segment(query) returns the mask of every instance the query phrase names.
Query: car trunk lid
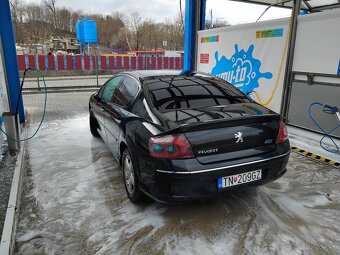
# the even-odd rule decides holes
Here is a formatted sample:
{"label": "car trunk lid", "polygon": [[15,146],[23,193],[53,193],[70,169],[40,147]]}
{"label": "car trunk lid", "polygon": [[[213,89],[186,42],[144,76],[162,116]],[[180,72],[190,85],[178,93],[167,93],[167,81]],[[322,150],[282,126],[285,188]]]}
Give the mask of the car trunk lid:
{"label": "car trunk lid", "polygon": [[279,128],[280,115],[275,113],[264,107],[253,103],[245,103],[243,104],[235,104],[224,107],[213,107],[198,109],[189,109],[165,112],[163,114],[169,120],[176,123],[179,126],[170,130],[166,133],[184,133],[188,140],[197,159],[204,164],[235,159],[263,154],[274,151],[276,147],[275,143]]}

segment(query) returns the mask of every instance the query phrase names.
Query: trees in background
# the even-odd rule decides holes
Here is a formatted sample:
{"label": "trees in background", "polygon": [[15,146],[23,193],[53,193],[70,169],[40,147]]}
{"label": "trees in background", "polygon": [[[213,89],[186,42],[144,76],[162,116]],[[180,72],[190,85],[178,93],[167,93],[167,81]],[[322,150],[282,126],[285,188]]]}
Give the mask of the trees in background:
{"label": "trees in background", "polygon": [[53,16],[53,21],[54,27],[56,30],[57,26],[57,17],[56,4],[56,0],[44,0],[44,4],[48,10],[50,10]]}
{"label": "trees in background", "polygon": [[[96,21],[98,34],[99,45],[109,49],[134,50],[148,50],[160,48],[165,48],[171,50],[183,50],[184,29],[180,12],[175,18],[168,18],[161,22],[156,22],[150,19],[146,19],[136,12],[129,14],[125,14],[118,12],[113,12],[109,15],[95,14],[87,15],[78,10],[76,11],[63,7],[58,7],[58,0],[44,0],[39,4],[30,2],[26,4],[23,0],[11,0],[11,9],[16,38],[17,42],[22,44],[43,43],[48,40],[51,36],[75,37],[75,25],[79,17],[84,16]],[[167,46],[163,46],[163,41],[167,41]]]}

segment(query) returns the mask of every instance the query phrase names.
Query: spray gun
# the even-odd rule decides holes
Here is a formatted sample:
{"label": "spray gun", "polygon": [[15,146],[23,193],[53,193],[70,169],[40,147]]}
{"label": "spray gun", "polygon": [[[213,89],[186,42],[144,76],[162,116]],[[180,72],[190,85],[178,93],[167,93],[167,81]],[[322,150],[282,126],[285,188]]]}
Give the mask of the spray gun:
{"label": "spray gun", "polygon": [[339,125],[340,123],[340,114],[339,109],[336,113],[336,117],[338,121]]}
{"label": "spray gun", "polygon": [[323,106],[323,112],[326,113],[331,114],[335,114],[336,120],[337,118],[338,123],[340,123],[340,115],[339,110],[336,106],[324,105]]}
{"label": "spray gun", "polygon": [[[324,104],[317,102],[313,102],[309,107],[308,112],[309,116],[313,122],[323,133],[324,134],[320,141],[320,146],[325,150],[332,153],[339,154],[340,152],[339,147],[335,141],[332,137],[333,132],[335,132],[340,126],[340,117],[339,108],[325,104]],[[311,110],[313,106],[314,106],[317,105],[323,107],[323,112],[328,114],[335,115],[336,119],[337,119],[338,123],[334,128],[329,131],[325,131],[315,119],[312,114]],[[335,149],[328,148],[323,145],[323,141],[326,137],[327,138],[331,141],[334,146]]]}

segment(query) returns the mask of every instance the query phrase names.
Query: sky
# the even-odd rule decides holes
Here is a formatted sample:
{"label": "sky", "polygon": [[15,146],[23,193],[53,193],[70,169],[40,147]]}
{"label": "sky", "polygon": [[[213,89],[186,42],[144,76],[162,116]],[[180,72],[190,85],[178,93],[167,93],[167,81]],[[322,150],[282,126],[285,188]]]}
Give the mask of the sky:
{"label": "sky", "polygon": [[[94,13],[109,14],[116,11],[129,14],[135,11],[140,13],[143,18],[149,18],[159,22],[163,21],[167,18],[175,17],[179,10],[179,0],[93,0],[56,0],[56,7],[67,7],[76,10],[81,10],[85,13]],[[226,21],[232,24],[245,23],[255,21],[261,14],[265,10],[265,6],[254,5],[225,0],[207,0],[207,12],[206,17],[210,19],[210,10],[212,10],[213,16],[213,22],[220,21]],[[264,20],[289,16],[290,11],[285,9],[272,7],[260,20]],[[37,3],[41,3],[41,0],[26,0],[26,3],[34,2]],[[185,0],[182,0],[182,7],[184,11]]]}

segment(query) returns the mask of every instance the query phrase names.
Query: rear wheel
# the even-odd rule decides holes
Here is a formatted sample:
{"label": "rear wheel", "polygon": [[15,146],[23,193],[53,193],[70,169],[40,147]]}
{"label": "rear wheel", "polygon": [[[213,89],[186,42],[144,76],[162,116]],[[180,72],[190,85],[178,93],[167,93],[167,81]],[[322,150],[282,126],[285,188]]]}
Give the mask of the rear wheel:
{"label": "rear wheel", "polygon": [[100,133],[99,135],[98,130],[99,126],[97,121],[93,115],[94,114],[90,113],[89,121],[91,134],[95,137],[100,137]]}
{"label": "rear wheel", "polygon": [[122,159],[122,163],[124,180],[125,187],[128,198],[133,202],[137,203],[142,201],[144,197],[144,195],[140,189],[138,184],[139,184],[138,176],[137,175],[135,171],[135,169],[133,165],[132,158],[128,150],[129,149],[125,149]]}

